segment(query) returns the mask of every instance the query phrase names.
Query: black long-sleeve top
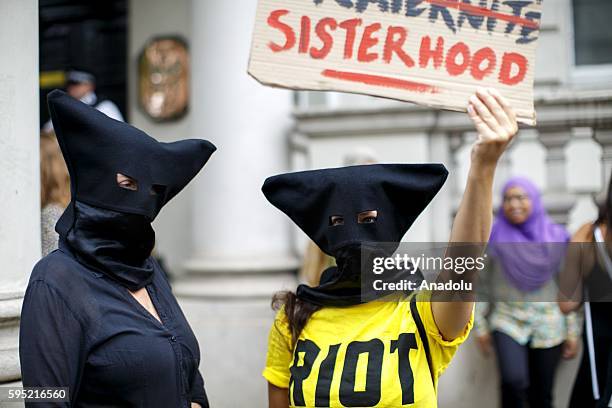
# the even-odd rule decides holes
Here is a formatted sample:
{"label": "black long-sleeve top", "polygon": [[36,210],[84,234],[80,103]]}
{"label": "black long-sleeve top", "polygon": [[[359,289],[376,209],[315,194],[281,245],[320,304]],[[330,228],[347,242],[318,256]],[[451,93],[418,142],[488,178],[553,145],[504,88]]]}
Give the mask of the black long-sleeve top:
{"label": "black long-sleeve top", "polygon": [[126,288],[104,274],[88,268],[77,261],[66,245],[42,259],[33,270],[23,304],[20,333],[20,355],[23,384],[27,387],[69,387],[70,403],[35,403],[34,407],[189,407],[192,401],[206,408],[208,404],[202,377],[198,370],[200,353],[197,341],[176,300],[161,268],[154,262],[154,280],[145,286],[163,324],[154,317],[130,294]]}

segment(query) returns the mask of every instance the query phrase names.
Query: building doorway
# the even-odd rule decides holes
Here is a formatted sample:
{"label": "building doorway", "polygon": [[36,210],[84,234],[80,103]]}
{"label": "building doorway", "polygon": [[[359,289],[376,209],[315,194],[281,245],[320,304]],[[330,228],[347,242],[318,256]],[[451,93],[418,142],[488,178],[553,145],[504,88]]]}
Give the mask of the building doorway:
{"label": "building doorway", "polygon": [[127,0],[39,0],[39,47],[40,89],[40,122],[42,126],[49,118],[46,102],[46,96],[51,90],[65,87],[65,72],[71,68],[83,69],[92,72],[96,77],[96,92],[99,100],[108,99],[113,101],[119,108],[123,116],[126,117],[127,93]]}

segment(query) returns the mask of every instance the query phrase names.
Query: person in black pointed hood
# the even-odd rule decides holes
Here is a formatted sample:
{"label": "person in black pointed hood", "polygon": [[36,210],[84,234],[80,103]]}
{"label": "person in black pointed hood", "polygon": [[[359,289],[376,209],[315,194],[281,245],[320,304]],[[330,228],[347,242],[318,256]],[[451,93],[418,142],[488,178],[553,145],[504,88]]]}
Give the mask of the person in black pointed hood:
{"label": "person in black pointed hood", "polygon": [[59,248],[41,260],[33,269],[23,303],[20,332],[20,359],[24,386],[69,387],[69,402],[62,406],[96,407],[101,406],[170,407],[209,406],[199,369],[200,353],[197,341],[172,292],[164,273],[151,255],[156,240],[151,224],[163,206],[181,191],[198,173],[216,149],[212,142],[196,139],[162,144],[136,128],[111,118],[60,91],[53,91],[47,98],[58,140],[71,178],[71,202],[55,227],[60,236]]}
{"label": "person in black pointed hood", "polygon": [[[442,187],[448,173],[442,164],[376,164],[282,174],[268,178],[261,189],[271,203],[287,215],[326,253],[334,257],[338,265],[324,270],[318,286],[299,285],[296,292],[281,292],[273,297],[273,306],[278,312],[269,335],[267,360],[263,375],[268,381],[270,407],[347,407],[402,406],[437,407],[437,379],[450,362],[459,345],[467,338],[473,323],[473,297],[464,301],[436,301],[449,299],[448,295],[436,292],[400,292],[392,296],[371,296],[372,288],[363,287],[361,266],[369,267],[372,257],[391,257],[405,233]],[[451,232],[450,243],[475,243],[478,252],[488,240],[491,224],[493,175],[499,158],[518,130],[515,114],[507,101],[494,89],[481,89],[470,100],[468,111],[478,133],[478,139],[473,148],[468,183]],[[414,274],[414,283],[422,281],[421,274]],[[458,251],[452,250],[446,254],[456,258]],[[448,279],[445,271],[438,279]]]}

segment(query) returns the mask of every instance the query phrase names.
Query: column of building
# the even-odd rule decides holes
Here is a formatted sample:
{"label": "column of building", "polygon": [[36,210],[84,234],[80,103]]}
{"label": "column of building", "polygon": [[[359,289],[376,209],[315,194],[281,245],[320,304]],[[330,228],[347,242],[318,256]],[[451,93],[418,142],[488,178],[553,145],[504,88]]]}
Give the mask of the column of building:
{"label": "column of building", "polygon": [[0,3],[0,48],[4,56],[0,65],[0,175],[0,257],[2,264],[0,271],[0,383],[11,383],[20,379],[18,344],[19,315],[26,285],[32,267],[40,256],[40,217],[38,116],[38,2],[34,0],[5,0]]}
{"label": "column of building", "polygon": [[193,136],[210,140],[219,148],[196,181],[193,190],[193,254],[185,263],[186,275],[173,286],[202,347],[202,366],[212,406],[263,406],[267,403],[266,384],[261,375],[265,360],[267,335],[273,318],[270,302],[272,294],[280,288],[295,288],[296,258],[292,255],[288,219],[267,202],[260,189],[266,177],[288,170],[287,136],[291,127],[292,92],[263,87],[247,74],[248,59],[256,2],[242,0],[238,1],[192,1],[192,103],[191,108]]}

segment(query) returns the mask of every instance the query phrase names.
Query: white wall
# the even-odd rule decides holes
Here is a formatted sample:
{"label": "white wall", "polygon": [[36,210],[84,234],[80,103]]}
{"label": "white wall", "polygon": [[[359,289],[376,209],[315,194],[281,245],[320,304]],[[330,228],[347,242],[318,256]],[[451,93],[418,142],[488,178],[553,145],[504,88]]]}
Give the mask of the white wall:
{"label": "white wall", "polygon": [[0,65],[0,175],[0,257],[2,264],[0,271],[0,382],[12,380],[20,378],[17,349],[18,321],[24,290],[33,266],[40,257],[39,133],[38,106],[38,4],[36,0],[3,0],[0,4],[0,48],[4,56]]}

